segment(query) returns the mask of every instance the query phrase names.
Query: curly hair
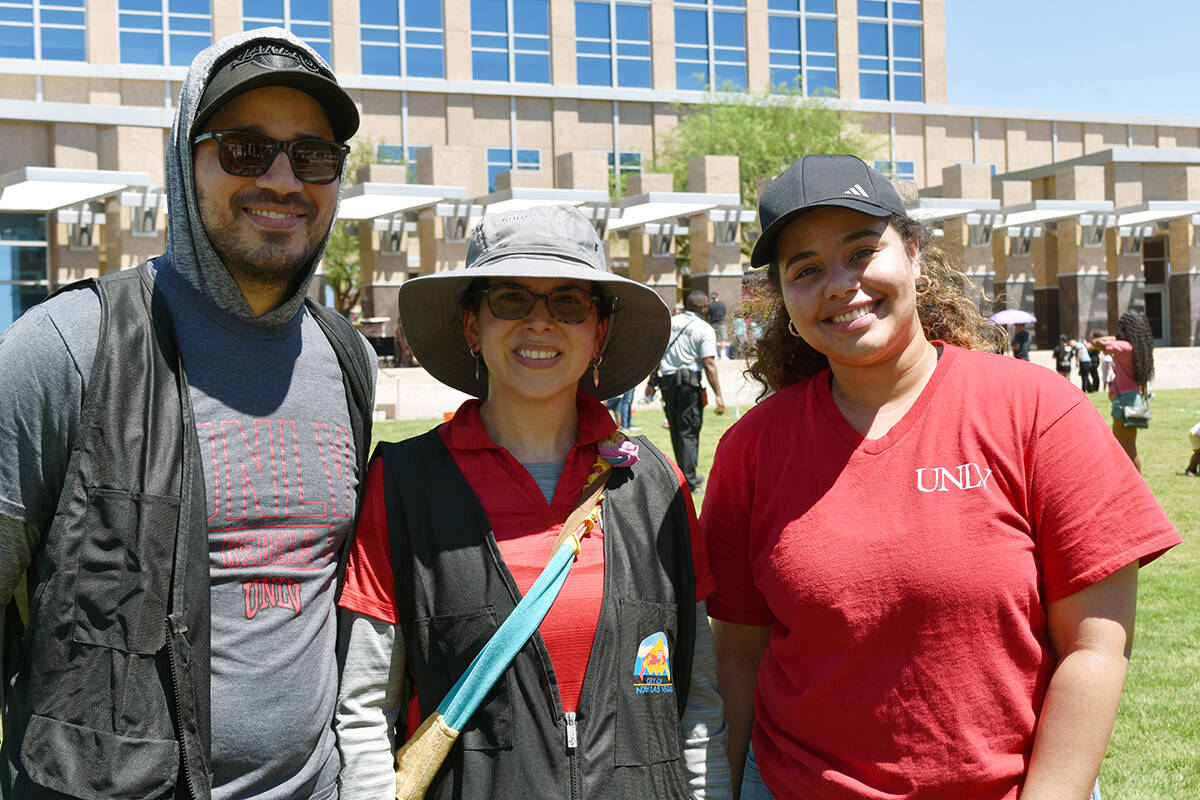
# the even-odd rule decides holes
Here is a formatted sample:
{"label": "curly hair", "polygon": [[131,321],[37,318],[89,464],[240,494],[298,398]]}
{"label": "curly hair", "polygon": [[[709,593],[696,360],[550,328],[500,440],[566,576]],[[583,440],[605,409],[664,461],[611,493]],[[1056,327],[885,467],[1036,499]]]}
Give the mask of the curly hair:
{"label": "curly hair", "polygon": [[1153,333],[1148,318],[1140,311],[1128,310],[1118,320],[1115,334],[1118,339],[1129,342],[1133,349],[1133,373],[1135,381],[1143,387],[1153,378],[1154,370],[1153,347]]}
{"label": "curly hair", "polygon": [[[932,244],[932,231],[924,224],[907,216],[894,214],[888,220],[908,247],[916,243],[920,249],[921,274],[930,280],[929,290],[917,296],[917,311],[927,340],[938,340],[968,349],[1003,353],[1006,343],[1003,329],[987,320],[980,311],[979,302],[984,296],[968,277],[953,266],[945,253]],[[783,302],[777,264],[773,260],[769,267],[767,284],[773,298],[771,314],[755,350],[755,358],[746,373],[765,386],[758,399],[828,367],[828,359],[802,339],[792,335],[788,329],[790,318]]]}

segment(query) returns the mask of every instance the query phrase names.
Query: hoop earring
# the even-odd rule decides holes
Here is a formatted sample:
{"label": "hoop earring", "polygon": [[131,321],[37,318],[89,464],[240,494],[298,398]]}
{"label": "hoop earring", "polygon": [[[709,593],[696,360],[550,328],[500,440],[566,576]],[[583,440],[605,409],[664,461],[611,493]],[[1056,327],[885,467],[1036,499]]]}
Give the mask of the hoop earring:
{"label": "hoop earring", "polygon": [[[916,296],[923,297],[930,293],[936,284],[935,281],[926,275],[920,274],[916,280],[915,286]],[[922,279],[924,279],[925,285],[923,290],[920,288]]]}
{"label": "hoop earring", "polygon": [[788,330],[791,335],[796,338],[802,338],[800,332],[796,328],[793,321],[790,318],[787,327]]}
{"label": "hoop earring", "polygon": [[474,374],[477,381],[481,379],[481,366],[483,362],[481,350],[474,350],[470,352],[475,361],[475,367]]}
{"label": "hoop earring", "polygon": [[597,355],[592,361],[592,374],[594,387],[598,387],[599,381],[599,375],[598,368],[603,359],[603,355]]}

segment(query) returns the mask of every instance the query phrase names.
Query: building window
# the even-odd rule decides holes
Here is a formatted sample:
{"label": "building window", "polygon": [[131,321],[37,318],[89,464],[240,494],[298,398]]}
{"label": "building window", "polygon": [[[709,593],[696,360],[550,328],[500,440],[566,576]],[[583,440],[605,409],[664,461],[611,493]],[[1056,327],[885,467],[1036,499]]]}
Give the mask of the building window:
{"label": "building window", "polygon": [[920,0],[858,0],[858,36],[860,97],[868,99],[923,101],[923,64],[921,6]]}
{"label": "building window", "polygon": [[428,146],[418,145],[411,145],[406,148],[401,145],[379,144],[376,149],[376,163],[392,165],[407,165],[407,183],[417,183],[416,173],[417,151]]}
{"label": "building window", "polygon": [[799,84],[808,95],[837,95],[836,0],[768,0],[769,63],[772,87],[796,88]]}
{"label": "building window", "polygon": [[746,39],[745,0],[675,0],[675,35],[676,89],[745,89],[747,85],[746,68]]}
{"label": "building window", "polygon": [[648,2],[575,2],[577,70],[577,83],[581,85],[611,86],[650,88],[651,82],[650,9]]}
{"label": "building window", "polygon": [[47,297],[50,291],[47,259],[46,214],[0,213],[0,333],[6,329],[27,310]]}
{"label": "building window", "polygon": [[329,0],[243,0],[242,8],[243,18],[243,30],[272,26],[285,28],[306,42],[328,62],[332,64],[330,11]]}
{"label": "building window", "polygon": [[[499,174],[513,169],[512,159],[513,151],[508,148],[487,148],[487,169],[488,193],[496,191],[497,179]],[[540,170],[540,150],[536,149],[516,149],[517,163],[515,169],[520,170]]]}
{"label": "building window", "polygon": [[876,171],[886,175],[895,180],[915,180],[915,162],[911,161],[901,161],[891,162],[884,160],[875,160],[874,167]]}
{"label": "building window", "polygon": [[121,63],[188,66],[197,54],[212,43],[211,7],[209,0],[118,0],[118,25]]}
{"label": "building window", "polygon": [[86,61],[84,0],[0,0],[0,58],[11,58],[80,61]]}
{"label": "building window", "polygon": [[549,0],[471,0],[471,38],[472,76],[476,80],[510,81],[540,83],[550,83]]}
{"label": "building window", "polygon": [[442,3],[438,0],[360,0],[360,27],[362,66],[362,74],[430,78],[444,78],[444,35]]}

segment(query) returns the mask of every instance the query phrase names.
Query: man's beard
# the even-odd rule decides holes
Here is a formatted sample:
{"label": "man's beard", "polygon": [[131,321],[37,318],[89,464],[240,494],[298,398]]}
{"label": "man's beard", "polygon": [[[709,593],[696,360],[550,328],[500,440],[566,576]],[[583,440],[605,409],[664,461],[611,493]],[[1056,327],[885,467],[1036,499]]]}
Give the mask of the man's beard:
{"label": "man's beard", "polygon": [[[239,283],[244,280],[261,285],[290,284],[303,277],[326,238],[329,222],[318,220],[316,204],[298,192],[283,197],[258,189],[250,189],[233,195],[224,209],[210,206],[205,194],[197,188],[197,201],[206,233],[215,251],[231,274]],[[304,213],[308,235],[303,252],[296,253],[296,245],[288,245],[294,240],[295,232],[255,229],[253,239],[242,233],[240,226],[253,224],[243,216],[242,208],[257,202],[278,206],[290,206],[293,210]]]}

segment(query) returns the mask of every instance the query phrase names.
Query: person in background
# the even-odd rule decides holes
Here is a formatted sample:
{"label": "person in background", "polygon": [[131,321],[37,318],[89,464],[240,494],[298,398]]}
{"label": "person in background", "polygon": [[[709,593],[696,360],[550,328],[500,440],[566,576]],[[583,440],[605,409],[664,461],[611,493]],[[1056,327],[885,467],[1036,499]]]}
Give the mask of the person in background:
{"label": "person in background", "polygon": [[1025,328],[1025,324],[1017,323],[1015,326],[1015,332],[1011,344],[1011,350],[1012,354],[1015,358],[1027,361],[1029,360],[1030,341],[1030,334]]}
{"label": "person in background", "polygon": [[1193,452],[1188,465],[1185,470],[1185,474],[1194,477],[1200,477],[1200,422],[1198,422],[1189,429],[1189,442],[1192,448]]}
{"label": "person in background", "polygon": [[1075,342],[1076,359],[1080,380],[1081,390],[1087,394],[1099,390],[1099,355],[1092,345],[1090,339],[1082,338]]}
{"label": "person in background", "polygon": [[338,684],[335,597],[343,545],[352,529],[369,442],[376,360],[366,341],[340,315],[305,298],[336,216],[349,140],[360,123],[357,106],[316,51],[283,29],[268,28],[227,36],[196,56],[182,84],[166,158],[167,251],[157,258],[57,294],[22,317],[0,339],[0,605],[15,597],[23,625],[6,629],[1,794],[6,800],[76,797],[319,800],[336,797],[340,760],[332,724]]}
{"label": "person in background", "polygon": [[731,329],[731,357],[736,358],[744,358],[747,352],[746,345],[747,321],[748,315],[739,315],[734,317],[730,327]]}
{"label": "person in background", "polygon": [[728,330],[726,322],[727,310],[725,303],[720,300],[717,292],[713,291],[710,295],[705,314],[707,321],[712,325],[716,338],[717,358],[730,358],[730,345],[728,337]]}
{"label": "person in background", "polygon": [[414,366],[411,350],[408,345],[407,340],[404,334],[403,327],[399,320],[396,321],[394,336],[396,355],[396,361],[395,365],[398,367],[409,367]]}
{"label": "person in background", "polygon": [[633,405],[636,387],[632,387],[620,396],[607,400],[605,404],[609,411],[614,413],[618,424],[624,432],[640,432],[640,429],[635,429],[632,423]]}
{"label": "person in background", "polygon": [[1113,434],[1137,469],[1141,473],[1141,461],[1136,448],[1137,433],[1140,426],[1125,423],[1125,407],[1145,404],[1148,383],[1154,375],[1153,334],[1148,318],[1139,311],[1128,310],[1119,318],[1115,336],[1098,336],[1093,341],[1093,347],[1113,358],[1114,378],[1108,389],[1108,396],[1112,401],[1111,413]]}
{"label": "person in background", "polygon": [[1003,333],[980,316],[973,285],[932,246],[930,229],[912,218],[889,181],[853,155],[807,155],[773,180],[762,194],[758,215],[764,227],[750,263],[768,266],[775,307],[751,371],[770,393],[727,431],[717,447],[701,521],[718,587],[710,600],[735,781],[741,777],[741,800],[961,800],[1086,798],[1093,790],[1116,715],[1132,642],[1138,569],[1181,540],[1084,395],[1039,367],[990,353]]}
{"label": "person in background", "polygon": [[1065,378],[1069,379],[1075,354],[1074,342],[1069,342],[1065,334],[1060,334],[1058,343],[1053,350],[1053,357],[1057,372]]}
{"label": "person in background", "polygon": [[[1115,379],[1115,370],[1113,357],[1102,350],[1097,350],[1100,366],[1100,376],[1103,390],[1107,393]],[[1103,332],[1094,331],[1092,340],[1095,341],[1096,338],[1103,336]]]}
{"label": "person in background", "polygon": [[713,389],[716,414],[723,414],[725,409],[716,363],[716,342],[714,329],[702,318],[709,300],[702,291],[691,291],[685,299],[685,311],[672,317],[670,339],[656,375],[647,385],[644,396],[652,398],[657,387],[662,389],[664,410],[670,432],[674,456],[692,491],[699,490],[706,477],[695,472],[698,460],[699,436],[703,421],[704,397],[701,372]]}
{"label": "person in background", "polygon": [[535,635],[523,647],[459,737],[425,796],[431,800],[548,800],[571,796],[726,800],[730,795],[725,733],[704,599],[714,586],[683,477],[645,437],[625,438],[597,398],[621,395],[647,376],[668,341],[670,314],[654,290],[610,272],[593,225],[574,208],[555,206],[484,217],[471,238],[465,268],[411,279],[400,289],[399,310],[415,354],[433,377],[473,396],[441,427],[405,442],[380,444],[372,461],[341,602],[347,654],[337,727],[344,758],[341,800],[394,796],[393,728],[403,737],[429,716],[542,571],[599,458],[620,457],[600,500],[599,526],[586,536],[565,583]]}

